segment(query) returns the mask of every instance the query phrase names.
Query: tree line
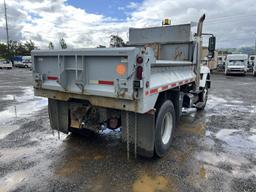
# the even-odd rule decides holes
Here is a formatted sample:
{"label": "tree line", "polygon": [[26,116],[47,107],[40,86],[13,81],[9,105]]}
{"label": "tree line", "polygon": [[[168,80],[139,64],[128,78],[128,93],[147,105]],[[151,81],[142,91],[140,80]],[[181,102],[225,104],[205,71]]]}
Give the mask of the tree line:
{"label": "tree line", "polygon": [[30,55],[30,52],[35,49],[39,49],[35,46],[35,43],[34,42],[30,40],[23,43],[16,41],[11,41],[13,40],[9,41],[9,50],[8,52],[8,48],[7,44],[3,43],[0,43],[0,57],[10,60],[12,58],[18,55],[26,56]]}
{"label": "tree line", "polygon": [[[16,56],[27,56],[31,55],[31,51],[34,50],[39,49],[32,40],[27,41],[24,43],[17,41],[10,40],[9,43],[9,50],[6,43],[0,43],[0,58],[6,59],[7,60],[11,60]],[[62,49],[66,49],[67,47],[67,45],[63,37],[59,40],[60,48]],[[54,46],[52,42],[49,42],[49,44],[48,48],[50,49],[54,49]]]}
{"label": "tree line", "polygon": [[[14,41],[13,40],[9,41],[9,49],[6,43],[0,43],[0,59],[2,58],[8,60],[14,60],[12,59],[16,56],[27,56],[31,55],[31,51],[37,49],[39,49],[32,40],[27,41],[24,43],[18,41]],[[126,45],[121,37],[120,37],[116,35],[111,35],[110,40],[110,47],[122,47]],[[68,47],[66,42],[63,37],[59,39],[59,44],[58,48],[65,49]],[[49,42],[48,46],[48,50],[49,49],[53,50],[55,48],[53,42]],[[98,46],[102,48],[104,47],[105,48],[106,46],[99,45],[101,46]]]}

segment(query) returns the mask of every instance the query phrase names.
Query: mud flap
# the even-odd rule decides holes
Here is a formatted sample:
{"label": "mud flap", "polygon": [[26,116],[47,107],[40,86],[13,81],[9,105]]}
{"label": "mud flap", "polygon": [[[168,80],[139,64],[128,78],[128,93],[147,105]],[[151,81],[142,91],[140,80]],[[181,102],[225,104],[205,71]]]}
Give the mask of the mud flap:
{"label": "mud flap", "polygon": [[[154,152],[155,132],[155,116],[154,112],[145,114],[141,114],[132,112],[121,111],[122,129],[122,138],[123,142],[127,142],[127,131],[130,131],[128,132],[129,138],[129,143],[133,143],[133,147],[131,144],[129,148],[134,149],[134,153],[136,153],[140,155],[140,156],[149,157],[149,158],[154,156]],[[127,117],[127,113],[128,115],[128,120],[129,122],[128,124],[129,126],[127,130],[127,126],[127,122],[126,124]],[[136,124],[137,121],[137,126]]]}
{"label": "mud flap", "polygon": [[48,110],[50,122],[51,128],[58,131],[65,133],[68,133],[69,131],[69,117],[68,106],[68,102],[60,101],[52,99],[48,99]]}

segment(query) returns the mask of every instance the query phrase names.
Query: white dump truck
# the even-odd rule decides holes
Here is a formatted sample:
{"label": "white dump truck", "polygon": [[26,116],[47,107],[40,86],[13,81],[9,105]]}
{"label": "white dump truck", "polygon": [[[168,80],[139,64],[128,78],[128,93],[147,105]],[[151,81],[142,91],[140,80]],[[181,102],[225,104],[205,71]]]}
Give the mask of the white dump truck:
{"label": "white dump truck", "polygon": [[[207,66],[201,66],[200,58],[202,42],[202,30],[205,14],[199,20],[196,34],[191,35],[191,24],[145,28],[129,28],[129,46],[119,48],[99,48],[56,50],[38,50],[32,51],[32,56],[34,88],[35,95],[49,98],[48,106],[50,122],[52,129],[65,133],[86,129],[96,132],[100,131],[104,126],[113,130],[121,127],[122,139],[126,143],[128,154],[132,151],[136,154],[148,157],[155,155],[161,157],[166,154],[171,145],[174,130],[181,115],[182,108],[196,108],[201,111],[205,107],[210,86],[210,72]],[[213,52],[215,48],[215,36],[210,36],[209,41],[209,51]]]}
{"label": "white dump truck", "polygon": [[248,55],[246,54],[228,54],[226,59],[225,72],[226,75],[231,74],[246,74],[248,69]]}

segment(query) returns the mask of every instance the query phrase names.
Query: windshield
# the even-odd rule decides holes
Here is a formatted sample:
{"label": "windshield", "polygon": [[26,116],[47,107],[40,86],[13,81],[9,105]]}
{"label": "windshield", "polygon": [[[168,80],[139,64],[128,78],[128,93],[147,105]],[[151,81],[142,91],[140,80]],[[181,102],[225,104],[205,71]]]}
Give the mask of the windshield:
{"label": "windshield", "polygon": [[238,66],[245,65],[245,60],[229,60],[228,65],[231,66]]}
{"label": "windshield", "polygon": [[22,62],[26,63],[30,63],[31,61],[32,60],[26,59]]}
{"label": "windshield", "polygon": [[252,56],[251,55],[250,60],[255,60],[255,58],[256,57]]}

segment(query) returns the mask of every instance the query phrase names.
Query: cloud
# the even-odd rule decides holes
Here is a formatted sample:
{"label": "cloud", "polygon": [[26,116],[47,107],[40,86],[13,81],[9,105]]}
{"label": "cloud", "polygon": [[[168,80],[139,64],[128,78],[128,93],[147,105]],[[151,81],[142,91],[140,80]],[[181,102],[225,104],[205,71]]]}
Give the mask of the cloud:
{"label": "cloud", "polygon": [[[181,1],[175,0],[145,0],[141,3],[130,2],[126,7],[116,7],[117,10],[122,10],[127,14],[127,18],[123,20],[116,18],[109,17],[105,15],[90,13],[83,9],[77,8],[67,3],[66,0],[7,0],[9,26],[11,39],[25,41],[31,39],[42,48],[46,48],[51,40],[57,46],[59,38],[64,37],[69,47],[79,48],[84,47],[95,47],[99,45],[109,45],[110,34],[118,34],[126,40],[128,39],[128,27],[135,27],[156,26],[160,25],[163,18],[171,18],[173,24],[188,23],[192,21],[197,21],[202,14],[206,13],[206,18],[204,30],[215,34],[217,38],[217,47],[231,47],[252,46],[256,35],[256,27],[254,19],[256,15],[256,8],[254,0],[245,0],[240,2],[229,0],[192,0],[185,0]],[[4,17],[0,17],[0,41],[5,41],[4,21]],[[1,0],[0,7],[0,13],[3,13],[3,3]]]}
{"label": "cloud", "polygon": [[229,47],[252,46],[256,37],[256,25],[254,25],[256,13],[256,8],[254,0],[235,1],[231,0],[214,0],[216,1],[208,0],[185,0],[181,1],[175,0],[163,0],[159,1],[155,0],[145,0],[130,16],[130,20],[136,21],[142,26],[159,25],[159,20],[166,18],[171,18],[173,24],[186,23],[193,21],[197,21],[200,16],[204,13],[206,13],[206,18],[204,27],[204,31],[210,32],[215,34],[217,38],[217,47]]}
{"label": "cloud", "polygon": [[126,7],[129,9],[134,9],[138,8],[139,4],[139,3],[134,2],[130,2]]}

